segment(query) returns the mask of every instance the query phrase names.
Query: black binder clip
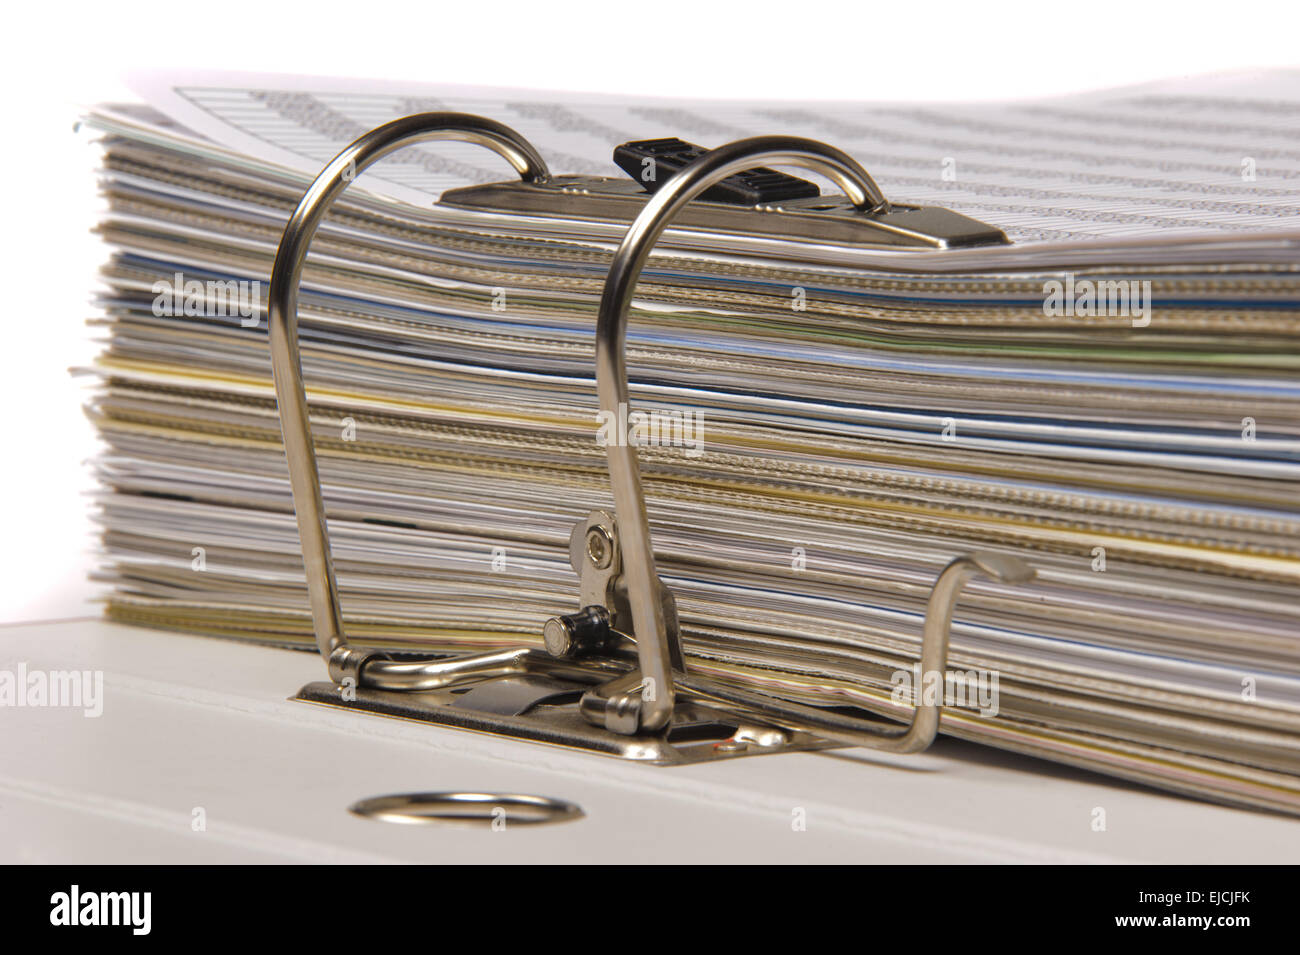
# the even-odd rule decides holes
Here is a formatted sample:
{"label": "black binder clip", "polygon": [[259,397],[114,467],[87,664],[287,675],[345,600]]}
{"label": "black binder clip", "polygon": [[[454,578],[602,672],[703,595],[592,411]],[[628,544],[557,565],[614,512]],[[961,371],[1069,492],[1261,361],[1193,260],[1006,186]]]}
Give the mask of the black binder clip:
{"label": "black binder clip", "polygon": [[[574,527],[569,555],[580,584],[574,613],[538,623],[543,646],[420,659],[354,648],[345,636],[308,416],[296,333],[298,284],[310,240],[331,203],[358,173],[405,144],[447,138],[481,144],[504,156],[519,173],[523,183],[473,188],[479,196],[540,196],[558,210],[556,184],[536,150],[512,130],[489,119],[458,113],[427,113],[400,119],[371,131],[341,152],[313,182],[286,225],[271,276],[269,310],[273,372],[318,646],[330,680],[309,684],[295,696],[300,700],[550,743],[655,763],[674,764],[755,754],[855,744],[903,753],[926,749],[937,732],[943,700],[917,698],[907,724],[869,719],[790,701],[691,672],[683,658],[675,600],[657,574],[635,447],[613,442],[607,448],[615,510],[593,512]],[[800,166],[829,177],[846,197],[833,205],[839,222],[895,244],[909,234],[894,218],[916,208],[889,205],[867,172],[847,154],[814,140],[765,135],[692,155],[651,193],[632,194],[621,181],[609,200],[587,194],[581,202],[636,207],[605,284],[597,323],[596,378],[601,409],[612,415],[629,404],[624,349],[628,311],[637,279],[654,243],[675,216],[703,206],[706,216],[756,216],[752,208],[723,203],[688,203],[708,190],[764,163]],[[920,661],[923,674],[945,673],[953,606],[964,584],[977,574],[1016,584],[1033,578],[1028,563],[1008,555],[978,552],[957,557],[939,573],[928,599]],[[929,220],[955,226],[942,235],[931,232],[920,248],[981,232],[992,242],[991,228],[944,210],[928,210]]]}

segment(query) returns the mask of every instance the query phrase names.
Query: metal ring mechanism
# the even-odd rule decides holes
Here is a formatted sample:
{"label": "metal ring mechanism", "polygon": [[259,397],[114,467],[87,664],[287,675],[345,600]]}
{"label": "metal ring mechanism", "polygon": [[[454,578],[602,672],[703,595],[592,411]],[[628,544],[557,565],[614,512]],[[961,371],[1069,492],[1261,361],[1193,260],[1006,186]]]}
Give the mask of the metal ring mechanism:
{"label": "metal ring mechanism", "polygon": [[[615,510],[596,510],[574,527],[569,558],[579,577],[579,611],[547,621],[542,631],[545,650],[526,648],[423,660],[400,660],[350,647],[344,632],[302,376],[297,337],[297,291],[309,242],[329,206],[351,180],[372,163],[409,143],[451,139],[482,144],[506,158],[526,181],[541,182],[549,176],[544,161],[520,135],[495,121],[459,113],[424,113],[379,126],[342,151],[313,182],[290,219],[279,246],[271,278],[269,316],[273,371],[318,647],[335,682],[383,690],[430,691],[533,673],[586,685],[578,707],[588,722],[621,735],[657,734],[669,728],[679,701],[710,706],[776,727],[840,743],[901,752],[921,751],[934,740],[939,724],[943,698],[923,700],[918,687],[909,721],[904,724],[849,717],[832,710],[796,703],[689,672],[684,661],[674,598],[657,574],[636,448],[628,441],[606,443]],[[868,173],[852,157],[824,143],[795,137],[765,136],[736,141],[698,156],[650,197],[620,243],[604,286],[596,329],[596,382],[601,411],[617,420],[629,403],[625,348],[628,315],[638,279],[657,239],[684,205],[728,176],[762,165],[796,165],[824,175],[838,185],[859,212],[867,216],[890,212],[890,205]],[[963,586],[976,575],[1015,585],[1032,579],[1035,571],[1023,560],[1006,554],[975,552],[957,557],[939,573],[927,602],[920,662],[924,674],[945,673],[953,609]]]}

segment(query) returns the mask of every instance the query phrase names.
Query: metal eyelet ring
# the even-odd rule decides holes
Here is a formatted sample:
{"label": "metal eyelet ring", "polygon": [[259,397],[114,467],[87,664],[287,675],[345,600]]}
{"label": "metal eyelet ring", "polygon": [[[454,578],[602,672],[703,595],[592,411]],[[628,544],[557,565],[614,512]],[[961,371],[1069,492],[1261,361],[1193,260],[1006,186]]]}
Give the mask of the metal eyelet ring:
{"label": "metal eyelet ring", "polygon": [[349,811],[359,816],[385,822],[407,824],[451,823],[501,826],[536,825],[580,820],[585,814],[577,805],[567,801],[541,796],[511,793],[482,793],[434,792],[402,794],[364,799],[349,807]]}

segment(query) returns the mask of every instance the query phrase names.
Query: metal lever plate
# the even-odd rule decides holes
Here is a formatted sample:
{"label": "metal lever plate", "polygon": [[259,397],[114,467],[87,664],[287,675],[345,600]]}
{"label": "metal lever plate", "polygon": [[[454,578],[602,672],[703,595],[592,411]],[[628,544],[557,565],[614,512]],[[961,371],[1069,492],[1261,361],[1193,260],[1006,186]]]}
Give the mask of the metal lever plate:
{"label": "metal lever plate", "polygon": [[[355,700],[344,700],[338,686],[326,680],[307,684],[291,699],[336,708],[526,740],[656,765],[682,765],[749,756],[835,748],[839,745],[804,733],[783,730],[737,718],[719,710],[693,703],[679,702],[671,728],[661,735],[624,736],[590,724],[581,716],[577,703],[539,703],[520,715],[487,712],[455,704],[464,695],[448,690],[422,692],[374,690],[360,685],[354,689]],[[584,687],[574,684],[575,696]]]}
{"label": "metal lever plate", "polygon": [[[856,210],[848,199],[834,194],[755,206],[744,206],[699,200],[690,203],[675,217],[673,228],[863,248],[941,249],[1011,244],[1006,235],[996,227],[942,207],[893,204],[890,211],[872,215]],[[544,182],[511,181],[465,187],[444,192],[438,205],[477,211],[630,225],[651,197],[639,184],[625,179],[560,174]]]}

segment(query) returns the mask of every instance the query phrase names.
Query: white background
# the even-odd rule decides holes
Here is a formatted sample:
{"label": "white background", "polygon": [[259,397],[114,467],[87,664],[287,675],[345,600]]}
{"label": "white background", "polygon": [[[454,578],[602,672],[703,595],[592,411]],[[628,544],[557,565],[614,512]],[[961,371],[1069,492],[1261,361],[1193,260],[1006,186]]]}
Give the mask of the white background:
{"label": "white background", "polygon": [[205,8],[173,1],[153,3],[11,4],[6,11],[4,143],[4,337],[0,344],[0,623],[85,615],[92,542],[85,461],[97,446],[81,411],[86,385],[66,370],[89,362],[97,348],[84,325],[103,249],[89,231],[96,220],[95,149],[72,129],[82,107],[129,96],[123,74],[153,68],[225,69],[714,98],[981,99],[1039,96],[1219,70],[1299,65],[1300,3],[1095,2],[1078,4],[969,2],[741,3],[561,3],[315,2],[298,6],[230,0]]}

